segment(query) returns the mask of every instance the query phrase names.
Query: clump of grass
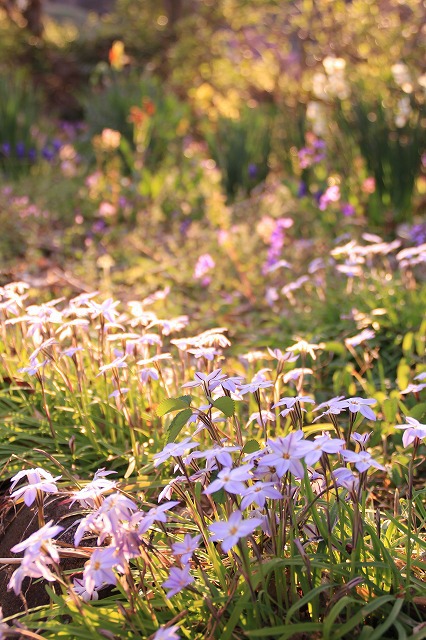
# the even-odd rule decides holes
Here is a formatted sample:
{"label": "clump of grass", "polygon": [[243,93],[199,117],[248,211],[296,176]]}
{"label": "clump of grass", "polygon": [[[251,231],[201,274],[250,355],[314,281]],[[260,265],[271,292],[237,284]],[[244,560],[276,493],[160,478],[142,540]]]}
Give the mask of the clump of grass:
{"label": "clump of grass", "polygon": [[[188,316],[160,319],[151,307],[166,293],[160,292],[121,310],[118,301],[89,294],[32,305],[25,284],[17,282],[2,288],[2,330],[1,455],[5,473],[14,474],[10,499],[38,513],[39,532],[12,548],[24,557],[1,560],[18,564],[8,587],[19,594],[24,576],[46,580],[51,605],[10,617],[11,631],[32,637],[83,637],[216,638],[367,637],[420,636],[424,590],[425,517],[418,477],[426,433],[422,395],[426,387],[423,364],[414,361],[409,373],[412,389],[376,389],[361,365],[369,336],[349,344],[361,366],[351,379],[351,393],[324,400],[319,382],[327,346],[300,339],[284,349],[250,351],[239,358],[223,356],[230,344],[225,327],[214,328],[192,336],[187,334]],[[62,526],[45,520],[46,496],[57,493],[81,507],[81,519],[70,543],[61,543]],[[60,560],[67,555],[81,558],[81,570],[65,571]],[[114,587],[108,598],[96,600],[105,583]],[[96,539],[96,547],[88,547],[88,537]]]}

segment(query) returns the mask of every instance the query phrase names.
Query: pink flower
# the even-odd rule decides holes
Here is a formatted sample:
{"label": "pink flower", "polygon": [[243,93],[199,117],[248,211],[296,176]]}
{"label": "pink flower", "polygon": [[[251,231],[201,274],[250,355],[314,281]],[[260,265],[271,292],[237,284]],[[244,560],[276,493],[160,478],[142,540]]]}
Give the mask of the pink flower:
{"label": "pink flower", "polygon": [[214,261],[210,254],[204,254],[199,257],[195,266],[194,273],[194,278],[199,279],[203,278],[208,272],[216,266]]}
{"label": "pink flower", "polygon": [[367,177],[364,181],[361,188],[364,193],[371,194],[375,192],[376,185],[375,182],[375,178],[373,177]]}
{"label": "pink flower", "polygon": [[340,199],[340,189],[338,185],[335,185],[328,187],[324,194],[320,197],[319,204],[319,210],[324,211],[330,203],[334,202],[338,202]]}

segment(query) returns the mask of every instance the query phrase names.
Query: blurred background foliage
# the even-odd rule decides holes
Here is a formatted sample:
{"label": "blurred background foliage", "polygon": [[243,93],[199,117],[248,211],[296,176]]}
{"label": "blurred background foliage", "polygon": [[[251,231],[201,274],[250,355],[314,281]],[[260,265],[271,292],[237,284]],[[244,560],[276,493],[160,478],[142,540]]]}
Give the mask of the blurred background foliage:
{"label": "blurred background foliage", "polygon": [[273,347],[276,335],[289,337],[300,332],[315,340],[351,334],[357,313],[369,317],[378,304],[387,312],[374,320],[389,377],[402,357],[404,335],[419,333],[424,307],[424,272],[424,265],[415,265],[415,276],[398,269],[394,254],[387,259],[388,271],[370,269],[366,261],[360,285],[335,269],[330,251],[338,244],[370,234],[370,242],[398,237],[402,247],[426,243],[425,64],[425,8],[422,0],[155,0],[67,0],[4,0],[0,5],[0,189],[1,261],[0,283],[21,278],[61,296],[64,286],[73,291],[100,289],[105,295],[144,297],[169,286],[174,294],[165,301],[164,314],[190,313],[203,327],[222,321],[241,337],[240,348],[260,341]]}
{"label": "blurred background foliage", "polygon": [[[83,276],[111,274],[122,282],[155,281],[146,270],[163,274],[161,266],[169,261],[175,280],[188,290],[188,270],[176,271],[176,264],[196,259],[203,244],[221,246],[232,263],[228,278],[253,302],[259,282],[242,278],[244,263],[257,260],[258,246],[250,235],[256,227],[258,240],[266,251],[264,215],[275,221],[290,215],[294,222],[290,235],[303,240],[306,257],[343,232],[360,233],[365,229],[389,237],[399,232],[407,239],[411,228],[422,228],[426,203],[425,150],[425,8],[422,0],[155,0],[80,1],[4,0],[0,6],[0,169],[5,180],[1,214],[10,230],[0,252],[8,270],[18,260],[25,261],[25,270],[36,270],[53,261],[62,268],[76,258],[84,261]],[[108,254],[113,266],[102,267],[104,256]]]}

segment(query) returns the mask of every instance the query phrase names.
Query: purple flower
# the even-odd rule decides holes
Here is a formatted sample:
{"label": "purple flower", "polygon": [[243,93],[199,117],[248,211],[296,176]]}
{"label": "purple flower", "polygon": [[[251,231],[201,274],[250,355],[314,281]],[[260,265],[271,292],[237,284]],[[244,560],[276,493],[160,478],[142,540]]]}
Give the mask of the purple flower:
{"label": "purple flower", "polygon": [[284,245],[285,237],[285,230],[293,225],[293,220],[290,218],[280,218],[275,221],[275,225],[269,238],[269,245],[267,259],[263,267],[263,273],[267,273],[277,263]]}
{"label": "purple flower", "polygon": [[71,494],[73,499],[70,504],[71,506],[77,501],[84,506],[90,508],[94,508],[96,504],[100,504],[101,496],[105,493],[116,488],[116,482],[103,477],[115,472],[111,471],[105,471],[101,468],[95,475],[93,480],[80,490]]}
{"label": "purple flower", "polygon": [[342,203],[341,208],[341,210],[344,216],[346,217],[350,217],[354,215],[355,213],[355,207],[349,203]]}
{"label": "purple flower", "polygon": [[186,236],[188,230],[192,223],[192,221],[190,218],[186,218],[180,225],[179,230],[182,235]]}
{"label": "purple flower", "polygon": [[237,385],[239,385],[243,384],[244,380],[244,378],[239,376],[230,376],[221,381],[221,384],[222,388],[227,390],[232,393],[236,393],[237,391]]}
{"label": "purple flower", "polygon": [[74,578],[73,585],[75,593],[85,602],[94,601],[98,601],[99,595],[96,589],[90,594],[86,591],[83,580],[84,579]]}
{"label": "purple flower", "polygon": [[359,485],[359,481],[357,477],[353,474],[351,470],[345,467],[341,467],[333,471],[333,475],[335,479],[338,486],[345,488],[349,491],[353,493],[358,492]]}
{"label": "purple flower", "polygon": [[210,462],[210,461],[215,460],[225,467],[232,467],[233,461],[232,462],[231,452],[236,452],[241,450],[241,446],[214,446],[213,448],[206,450],[193,452],[188,457],[185,462],[189,464],[193,459],[203,458]]}
{"label": "purple flower", "polygon": [[263,380],[257,380],[253,379],[251,383],[244,384],[240,386],[238,390],[241,395],[245,395],[247,393],[257,393],[261,389],[269,388],[274,386],[273,381]]}
{"label": "purple flower", "polygon": [[267,454],[262,457],[261,464],[274,467],[279,478],[289,471],[298,478],[303,478],[304,474],[304,468],[300,461],[304,454],[301,450],[300,443],[304,436],[302,430],[290,433],[287,437],[278,437],[277,439],[268,441],[268,448],[273,451]]}
{"label": "purple flower", "polygon": [[182,388],[193,388],[203,386],[207,392],[212,392],[216,387],[220,385],[222,381],[226,378],[225,374],[222,374],[222,369],[217,369],[209,374],[205,374],[201,372],[196,372],[193,381],[188,382],[183,385],[182,384]]}
{"label": "purple flower", "polygon": [[245,490],[246,486],[244,482],[251,478],[250,469],[251,471],[251,465],[242,465],[244,466],[237,467],[233,469],[227,468],[222,469],[218,474],[217,479],[212,482],[204,491],[205,494],[211,494],[223,488],[229,493],[239,494]]}
{"label": "purple flower", "polygon": [[341,439],[332,439],[327,434],[316,437],[313,442],[307,440],[299,444],[299,450],[303,453],[306,464],[310,466],[314,465],[321,457],[323,453],[332,454],[340,452],[345,444],[345,441]]}
{"label": "purple flower", "polygon": [[409,238],[412,243],[417,246],[421,245],[426,243],[426,223],[420,223],[422,224],[413,225],[409,231]]}
{"label": "purple flower", "polygon": [[23,159],[25,156],[25,144],[22,142],[18,142],[16,145],[15,149],[17,158],[19,159]]}
{"label": "purple flower", "polygon": [[345,400],[340,401],[335,404],[335,407],[342,409],[348,408],[351,413],[361,413],[365,418],[376,421],[376,417],[374,413],[370,408],[370,405],[374,405],[378,402],[374,399],[370,398],[369,399],[365,399],[358,397],[352,397]]}
{"label": "purple flower", "polygon": [[61,476],[54,477],[48,472],[40,468],[25,470],[19,472],[12,478],[11,491],[13,490],[16,485],[23,477],[27,477],[28,484],[12,492],[10,496],[16,500],[23,496],[26,505],[31,506],[36,499],[38,493],[55,493],[58,491],[56,483],[61,477]]}
{"label": "purple flower", "polygon": [[190,569],[189,565],[184,565],[184,568],[171,567],[169,577],[162,585],[165,588],[169,589],[167,594],[167,598],[170,598],[178,593],[183,589],[189,585],[194,582],[194,577],[189,573]]}
{"label": "purple flower", "polygon": [[172,551],[175,556],[180,556],[180,560],[183,565],[187,564],[191,558],[194,552],[199,548],[199,544],[202,536],[198,535],[192,537],[188,534],[186,534],[182,542],[177,542],[172,544]]}
{"label": "purple flower", "polygon": [[177,625],[173,625],[169,627],[163,627],[158,629],[153,638],[153,640],[180,640],[180,636],[175,632],[179,629]]}
{"label": "purple flower", "polygon": [[417,419],[410,417],[406,418],[407,423],[394,427],[397,429],[404,429],[403,438],[403,443],[404,447],[407,447],[417,439],[420,440],[426,439],[426,425],[420,423]]}
{"label": "purple flower", "polygon": [[256,164],[252,163],[251,162],[248,166],[248,175],[250,179],[255,179],[258,173],[258,168]]}
{"label": "purple flower", "polygon": [[152,367],[146,367],[140,370],[140,379],[143,384],[147,384],[149,380],[153,380],[157,381],[159,378],[159,374],[158,370]]}
{"label": "purple flower", "polygon": [[64,529],[58,525],[51,526],[54,521],[50,521],[33,534],[27,539],[11,548],[12,553],[18,553],[24,550],[24,556],[18,569],[13,573],[8,585],[8,589],[13,589],[17,596],[21,590],[22,582],[26,577],[35,578],[43,578],[48,581],[55,581],[56,577],[47,566],[53,562],[59,563],[59,555],[51,539]]}
{"label": "purple flower", "polygon": [[282,499],[283,497],[281,493],[275,488],[273,482],[264,482],[258,481],[253,485],[245,489],[241,494],[242,498],[241,505],[241,509],[244,510],[253,503],[257,504],[261,508],[265,507],[266,498],[275,499]]}
{"label": "purple flower", "polygon": [[221,354],[218,350],[213,347],[197,347],[199,348],[188,349],[188,353],[191,353],[196,359],[203,358],[209,361],[213,361],[216,356]]}
{"label": "purple flower", "polygon": [[158,453],[153,455],[154,461],[154,467],[158,466],[169,459],[170,457],[174,457],[174,458],[183,456],[187,450],[189,450],[199,446],[199,443],[191,441],[191,437],[188,437],[182,441],[178,443],[169,443],[164,447],[162,451]]}
{"label": "purple flower", "polygon": [[61,352],[61,356],[66,356],[71,358],[78,352],[83,351],[85,350],[81,347],[71,347]]}
{"label": "purple flower", "polygon": [[[285,405],[287,408],[280,412],[283,417],[287,416],[295,407],[295,405],[300,406],[300,402],[311,404],[315,404],[315,400],[309,397],[305,396],[297,396],[293,397],[286,397],[281,399],[271,407],[274,408]],[[305,408],[300,410],[306,412]]]}
{"label": "purple flower", "polygon": [[114,570],[124,573],[124,568],[122,565],[122,560],[115,547],[107,547],[95,549],[91,556],[90,560],[86,563],[83,575],[83,583],[86,591],[89,596],[93,593],[95,589],[103,584],[108,584],[115,585],[117,580],[116,575]]}
{"label": "purple flower", "polygon": [[90,309],[92,319],[96,318],[100,316],[108,322],[114,323],[115,320],[119,314],[119,313],[116,309],[120,301],[115,301],[111,298],[110,298],[99,304],[92,300],[88,300],[88,305]]}
{"label": "purple flower", "polygon": [[127,368],[127,363],[126,365],[125,361],[127,357],[127,353],[126,355],[119,357],[115,358],[111,363],[104,365],[99,368],[99,372],[101,372],[95,377],[97,377],[108,371],[112,369],[125,368]]}
{"label": "purple flower", "polygon": [[[12,553],[18,553],[29,550],[34,554],[38,554],[42,546],[46,546],[50,541],[64,529],[63,527],[56,525],[52,526],[54,520],[51,520],[25,540],[11,548]],[[58,557],[56,551],[52,554],[56,558]]]}
{"label": "purple flower", "polygon": [[426,383],[416,384],[411,383],[407,386],[408,387],[399,393],[404,394],[413,393],[417,394],[425,388],[426,388]]}
{"label": "purple flower", "polygon": [[36,375],[39,369],[44,367],[49,361],[47,359],[42,362],[39,362],[35,360],[31,361],[30,365],[31,366],[19,368],[18,371],[23,373],[27,373],[30,375]]}
{"label": "purple flower", "polygon": [[344,399],[344,396],[338,396],[322,403],[312,410],[314,412],[321,411],[319,410],[326,409],[322,413],[313,420],[313,424],[314,423],[324,416],[335,415],[341,414],[342,408],[337,406],[338,402]]}
{"label": "purple flower", "polygon": [[145,533],[152,525],[155,521],[160,522],[167,522],[167,517],[165,512],[180,503],[177,501],[170,501],[156,507],[151,508],[148,512],[143,514],[138,530],[140,534]]}
{"label": "purple flower", "polygon": [[365,329],[358,334],[352,337],[345,339],[345,345],[347,346],[354,347],[358,346],[362,344],[366,341],[374,338],[376,334],[372,329]]}
{"label": "purple flower", "polygon": [[253,533],[254,529],[262,524],[262,520],[259,518],[251,518],[247,520],[243,520],[241,511],[236,511],[231,514],[228,521],[220,522],[216,522],[210,525],[209,529],[213,535],[211,540],[215,541],[218,540],[222,541],[221,545],[224,552],[228,552],[233,546],[237,544],[240,539]]}
{"label": "purple flower", "polygon": [[351,463],[355,464],[356,469],[361,473],[367,471],[370,467],[374,467],[381,470],[386,470],[384,466],[379,463],[372,458],[371,454],[365,451],[361,451],[357,453],[349,450],[346,450],[341,452],[344,459]]}
{"label": "purple flower", "polygon": [[307,185],[304,181],[300,181],[299,184],[298,188],[297,195],[298,198],[302,198],[306,196],[308,193],[308,189]]}
{"label": "purple flower", "polygon": [[373,432],[365,433],[366,434],[361,434],[357,432],[355,432],[351,434],[351,438],[353,441],[358,443],[362,449],[364,449],[371,436]]}

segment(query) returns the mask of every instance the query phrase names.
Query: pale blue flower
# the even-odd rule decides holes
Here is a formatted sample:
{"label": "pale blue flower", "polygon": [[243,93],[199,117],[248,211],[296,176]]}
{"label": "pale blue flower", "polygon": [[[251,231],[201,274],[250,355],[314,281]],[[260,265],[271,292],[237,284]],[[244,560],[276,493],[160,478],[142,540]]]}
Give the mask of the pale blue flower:
{"label": "pale blue flower", "polygon": [[184,565],[183,568],[171,567],[169,577],[162,585],[165,588],[169,589],[167,594],[167,598],[170,598],[178,593],[183,589],[189,585],[194,582],[194,577],[189,573],[190,569],[189,565]]}
{"label": "pale blue flower", "polygon": [[215,522],[209,526],[209,529],[213,535],[211,540],[216,541],[216,540],[221,541],[221,545],[224,552],[228,552],[231,548],[237,544],[240,539],[253,533],[254,529],[262,524],[262,518],[250,518],[246,520],[243,519],[241,511],[236,511],[231,514],[228,521]]}

